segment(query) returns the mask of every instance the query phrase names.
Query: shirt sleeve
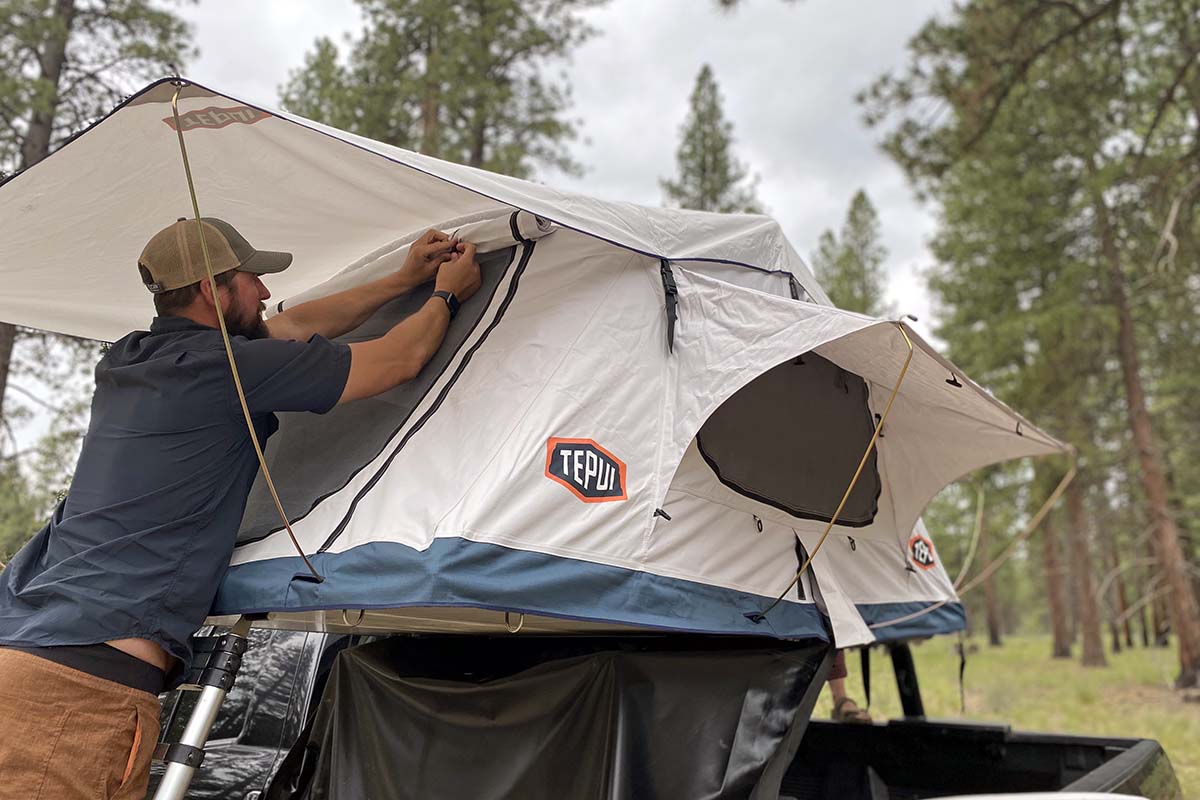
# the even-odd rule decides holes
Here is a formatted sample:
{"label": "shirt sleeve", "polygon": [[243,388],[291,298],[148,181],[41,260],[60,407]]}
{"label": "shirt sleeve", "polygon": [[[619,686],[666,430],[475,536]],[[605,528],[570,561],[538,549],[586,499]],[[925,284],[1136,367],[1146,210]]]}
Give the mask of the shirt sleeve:
{"label": "shirt sleeve", "polygon": [[249,340],[240,338],[233,340],[234,354],[247,403],[252,415],[282,411],[307,411],[324,414],[335,406],[343,393],[349,374],[351,359],[350,346],[332,342],[322,336],[314,335],[306,342],[269,338]]}

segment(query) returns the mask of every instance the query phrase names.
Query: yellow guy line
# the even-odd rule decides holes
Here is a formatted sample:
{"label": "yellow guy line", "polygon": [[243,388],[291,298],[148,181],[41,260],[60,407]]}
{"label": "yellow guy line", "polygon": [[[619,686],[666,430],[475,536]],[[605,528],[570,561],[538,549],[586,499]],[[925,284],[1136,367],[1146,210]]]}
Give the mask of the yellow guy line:
{"label": "yellow guy line", "polygon": [[1077,455],[1073,446],[1069,451],[1070,467],[1057,486],[1036,514],[1030,520],[1022,531],[1015,537],[1011,541],[1002,553],[961,589],[960,594],[967,592],[987,579],[1015,552],[1016,548],[1032,534],[1077,475]]}
{"label": "yellow guy line", "polygon": [[907,372],[914,354],[914,347],[904,328],[903,323],[894,323],[904,340],[908,352],[896,382],[886,405],[874,429],[873,433],[859,464],[836,509],[813,550],[801,565],[793,579],[778,597],[765,610],[749,616],[752,621],[759,622],[782,601],[785,596],[798,582],[829,535],[862,473],[871,454],[874,450],[878,438]]}
{"label": "yellow guy line", "polygon": [[191,170],[183,135],[183,127],[180,120],[177,104],[180,93],[186,84],[180,81],[171,101],[173,115],[192,205],[198,229],[208,281],[212,291],[220,330],[236,390],[251,440],[265,480],[280,517],[295,549],[316,581],[320,582],[324,580],[304,553],[292,529],[284,510],[272,479],[254,428],[230,342],[207,247]]}
{"label": "yellow guy line", "polygon": [[974,560],[984,524],[985,500],[985,486],[981,483],[977,489],[977,505],[974,531],[960,572],[953,585],[956,592],[965,579]]}
{"label": "yellow guy line", "polygon": [[[1068,452],[1070,460],[1070,467],[1052,493],[1044,502],[1039,510],[1029,521],[1021,532],[1011,540],[1009,544],[999,556],[982,569],[978,575],[960,589],[958,585],[965,576],[965,571],[955,583],[955,589],[959,597],[981,584],[997,570],[1015,553],[1017,546],[1031,536],[1077,475],[1077,453],[1072,447]],[[869,625],[872,630],[895,625],[913,620],[932,612],[951,602],[953,598],[946,598],[924,609],[896,618]]]}

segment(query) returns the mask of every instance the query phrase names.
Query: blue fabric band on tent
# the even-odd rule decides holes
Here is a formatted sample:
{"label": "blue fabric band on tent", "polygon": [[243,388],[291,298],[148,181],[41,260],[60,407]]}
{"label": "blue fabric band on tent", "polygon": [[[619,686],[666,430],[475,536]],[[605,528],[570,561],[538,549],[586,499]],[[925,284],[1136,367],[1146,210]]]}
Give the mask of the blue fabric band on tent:
{"label": "blue fabric band on tent", "polygon": [[319,585],[291,580],[304,566],[297,556],[244,563],[230,568],[214,603],[213,615],[298,611],[417,607],[473,607],[589,621],[618,623],[663,630],[829,640],[827,621],[812,603],[784,602],[758,625],[745,618],[745,611],[760,608],[773,598],[617,567],[455,538],[437,538],[426,552],[393,542],[373,542],[339,553],[317,553],[311,559],[326,581]]}
{"label": "blue fabric band on tent", "polygon": [[[966,611],[960,602],[952,602],[943,605],[919,616],[901,622],[872,630],[878,641],[884,642],[952,633],[966,628]],[[937,601],[919,601],[870,604],[856,604],[856,609],[869,626],[913,615],[935,605]]]}

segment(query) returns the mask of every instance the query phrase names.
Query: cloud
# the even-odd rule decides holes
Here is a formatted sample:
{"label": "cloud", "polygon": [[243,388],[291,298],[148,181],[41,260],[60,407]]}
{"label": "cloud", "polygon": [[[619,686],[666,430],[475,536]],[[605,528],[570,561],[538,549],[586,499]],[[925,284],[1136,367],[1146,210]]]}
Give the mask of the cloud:
{"label": "cloud", "polygon": [[272,105],[277,104],[278,87],[286,81],[289,70],[299,67],[317,36],[329,36],[339,45],[344,34],[362,29],[362,15],[352,0],[254,0],[204,0],[198,4],[182,8],[180,14],[192,23],[200,55],[186,71],[187,77],[249,100]]}
{"label": "cloud", "polygon": [[[918,272],[932,261],[925,243],[935,227],[931,209],[919,206],[899,169],[878,149],[879,133],[865,128],[853,96],[880,74],[906,63],[905,43],[927,19],[950,8],[949,0],[865,0],[852,4],[831,0],[747,0],[736,13],[720,12],[710,0],[618,0],[585,15],[600,32],[561,66],[571,82],[582,138],[571,147],[574,157],[588,168],[582,179],[546,172],[539,179],[556,186],[605,198],[655,204],[662,201],[658,180],[673,174],[675,149],[696,75],[703,63],[711,64],[724,98],[725,115],[734,123],[736,153],[760,178],[760,196],[801,254],[812,253],[822,230],[840,227],[853,192],[864,188],[880,212],[889,261],[889,296],[899,309],[921,315],[921,331],[928,336],[929,300]],[[352,0],[261,0],[206,0],[183,11],[195,24],[201,57],[187,73],[197,80],[251,100],[273,104],[289,70],[298,67],[317,36],[329,36],[339,43],[344,34],[361,29],[362,17]]]}

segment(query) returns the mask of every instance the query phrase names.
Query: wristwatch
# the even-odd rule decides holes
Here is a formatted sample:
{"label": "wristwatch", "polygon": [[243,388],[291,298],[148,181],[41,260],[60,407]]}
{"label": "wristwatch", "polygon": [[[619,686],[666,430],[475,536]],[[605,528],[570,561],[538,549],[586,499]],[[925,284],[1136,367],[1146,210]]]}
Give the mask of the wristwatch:
{"label": "wristwatch", "polygon": [[442,290],[432,292],[432,297],[438,297],[444,300],[448,308],[452,320],[455,317],[460,307],[459,299],[451,292]]}

